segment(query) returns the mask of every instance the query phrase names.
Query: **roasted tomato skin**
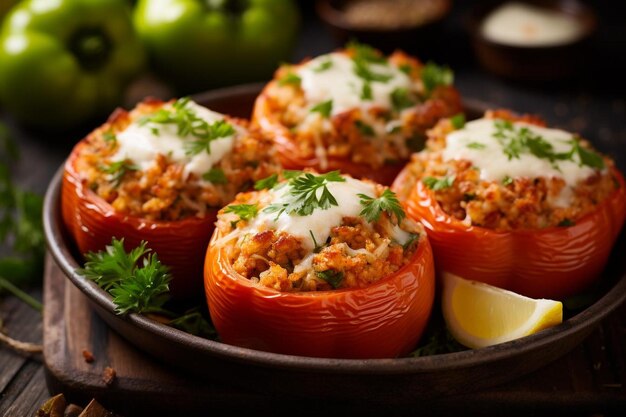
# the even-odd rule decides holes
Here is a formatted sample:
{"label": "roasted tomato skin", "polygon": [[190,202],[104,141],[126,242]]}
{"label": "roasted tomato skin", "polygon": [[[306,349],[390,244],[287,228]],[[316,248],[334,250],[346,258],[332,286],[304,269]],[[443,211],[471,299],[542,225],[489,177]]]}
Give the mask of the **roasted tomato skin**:
{"label": "roasted tomato skin", "polygon": [[[618,185],[617,189],[591,213],[577,220],[574,225],[566,227],[554,227],[538,230],[498,231],[476,226],[469,226],[444,212],[436,200],[433,192],[419,180],[403,202],[408,216],[424,225],[433,249],[438,272],[447,271],[467,279],[479,281],[535,298],[562,299],[585,290],[600,277],[626,217],[626,187],[622,173],[613,168],[612,174]],[[401,190],[409,173],[405,170],[399,174],[392,187],[395,192]]]}
{"label": "roasted tomato skin", "polygon": [[87,187],[85,180],[81,178],[74,166],[84,142],[79,142],[65,162],[61,195],[62,216],[65,227],[81,254],[93,251],[103,250],[113,237],[124,238],[125,248],[129,250],[139,245],[142,240],[147,241],[147,246],[157,253],[163,264],[171,268],[173,279],[170,285],[171,293],[174,298],[187,298],[196,297],[202,293],[202,275],[204,254],[213,231],[218,209],[211,209],[204,218],[189,218],[177,221],[153,221],[115,212],[113,207]]}
{"label": "roasted tomato skin", "polygon": [[434,298],[434,266],[430,244],[424,235],[410,262],[397,272],[372,285],[363,288],[299,293],[281,292],[258,285],[236,273],[230,264],[225,249],[214,244],[221,236],[217,229],[206,254],[205,271],[205,289],[211,317],[221,340],[227,344],[276,353],[314,357],[341,358],[390,358],[406,355],[415,347],[428,321]]}

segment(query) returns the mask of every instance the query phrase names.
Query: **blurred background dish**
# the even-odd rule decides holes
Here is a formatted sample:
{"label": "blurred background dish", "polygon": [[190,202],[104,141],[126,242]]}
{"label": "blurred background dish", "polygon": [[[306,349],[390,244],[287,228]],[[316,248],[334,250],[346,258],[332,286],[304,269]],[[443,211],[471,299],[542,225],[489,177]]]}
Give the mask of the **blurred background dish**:
{"label": "blurred background dish", "polygon": [[591,38],[596,30],[597,22],[594,10],[577,0],[499,0],[486,2],[476,5],[470,15],[470,30],[474,51],[479,62],[484,68],[497,75],[512,79],[542,81],[570,77],[588,63],[580,57],[586,55],[585,49],[589,48]]}
{"label": "blurred background dish", "polygon": [[341,44],[355,38],[361,42],[370,44],[389,54],[398,48],[424,56],[436,49],[440,39],[442,23],[449,14],[452,6],[450,0],[318,0],[316,4],[317,14],[329,29],[335,39]]}

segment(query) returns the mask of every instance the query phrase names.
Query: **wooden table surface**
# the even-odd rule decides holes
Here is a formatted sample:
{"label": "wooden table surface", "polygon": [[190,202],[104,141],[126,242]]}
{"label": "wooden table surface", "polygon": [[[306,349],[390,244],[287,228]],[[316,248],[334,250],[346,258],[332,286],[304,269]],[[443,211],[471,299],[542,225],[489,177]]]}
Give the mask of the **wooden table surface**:
{"label": "wooden table surface", "polygon": [[[448,64],[455,70],[456,84],[463,95],[519,111],[541,114],[550,124],[578,132],[587,137],[602,151],[611,153],[622,170],[626,171],[626,75],[626,34],[624,6],[606,1],[593,3],[600,16],[600,28],[592,55],[581,57],[581,63],[590,64],[581,76],[572,81],[537,85],[523,85],[498,79],[486,73],[475,63],[464,28],[468,2],[455,2],[455,9],[445,26],[445,34],[435,59]],[[626,410],[626,306],[623,306],[610,317],[578,348],[563,360],[570,361],[571,373],[552,375],[546,383],[546,396],[554,395],[564,388],[580,394],[577,400],[562,404],[568,415],[578,414],[589,415],[606,413],[608,403]],[[26,188],[43,193],[49,181],[77,140],[81,138],[85,131],[53,135],[30,131],[15,124],[0,108],[0,119],[8,124],[14,132],[23,155],[16,167],[16,180]],[[0,416],[14,417],[31,416],[50,395],[47,390],[41,358],[22,356],[0,345]],[[41,315],[11,297],[2,295],[0,299],[0,315],[8,332],[13,338],[34,343],[41,343],[42,325]],[[337,46],[314,16],[309,2],[302,1],[304,15],[302,31],[294,59],[326,52]],[[41,300],[41,288],[34,288],[29,292]],[[501,414],[503,410],[494,410],[494,414]]]}

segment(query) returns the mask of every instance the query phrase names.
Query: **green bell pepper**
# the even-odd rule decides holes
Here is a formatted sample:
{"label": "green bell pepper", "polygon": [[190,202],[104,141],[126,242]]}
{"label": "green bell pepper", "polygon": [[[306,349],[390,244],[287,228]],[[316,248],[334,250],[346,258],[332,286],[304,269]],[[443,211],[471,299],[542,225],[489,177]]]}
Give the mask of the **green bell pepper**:
{"label": "green bell pepper", "polygon": [[179,89],[179,93],[190,93],[213,87],[250,81],[267,79],[281,62],[289,58],[296,41],[300,20],[298,7],[293,0],[139,0],[134,13],[135,27],[146,45],[156,71],[164,78]]}
{"label": "green bell pepper", "polygon": [[26,0],[14,7],[4,21],[0,34],[0,101],[6,110],[22,121],[42,128],[65,129],[90,119],[107,113],[120,103],[124,89],[128,82],[142,70],[146,61],[145,51],[133,28],[130,5],[126,0]]}

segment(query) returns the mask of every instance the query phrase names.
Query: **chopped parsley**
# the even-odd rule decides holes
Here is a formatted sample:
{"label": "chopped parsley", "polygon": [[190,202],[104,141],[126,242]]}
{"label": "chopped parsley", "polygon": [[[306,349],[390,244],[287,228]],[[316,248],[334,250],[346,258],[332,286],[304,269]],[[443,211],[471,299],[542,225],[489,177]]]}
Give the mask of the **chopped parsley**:
{"label": "chopped parsley", "polygon": [[368,45],[360,43],[354,40],[353,40],[347,44],[346,49],[353,51],[354,55],[353,59],[367,62],[383,64],[387,62],[387,60],[379,51],[372,47]]}
{"label": "chopped parsley", "polygon": [[[142,125],[149,123],[158,124],[172,124],[177,126],[177,135],[181,137],[193,136],[198,140],[185,143],[186,152],[190,155],[196,155],[205,150],[210,154],[210,146],[211,142],[217,139],[233,135],[235,131],[234,127],[222,119],[211,124],[202,118],[198,116],[194,110],[188,106],[191,100],[187,97],[178,99],[174,102],[171,109],[167,109],[163,108],[154,114],[147,116],[141,118],[139,123]],[[156,126],[151,126],[151,130],[153,134],[158,135],[159,131]]]}
{"label": "chopped parsley", "polygon": [[256,181],[254,185],[254,189],[257,190],[270,189],[274,187],[278,182],[278,174],[272,174],[270,176],[260,180]]}
{"label": "chopped parsley", "polygon": [[575,222],[567,218],[561,220],[558,224],[559,227],[569,227],[575,225]]}
{"label": "chopped parsley", "polygon": [[319,245],[312,231],[313,230],[309,230],[310,235],[313,241],[314,247],[313,253],[318,253],[323,249],[323,245]]}
{"label": "chopped parsley", "polygon": [[457,130],[461,129],[465,126],[466,122],[466,119],[464,114],[463,113],[459,113],[449,119],[453,127]]}
{"label": "chopped parsley", "polygon": [[[289,200],[284,203],[275,203],[268,206],[264,209],[264,212],[273,213],[277,213],[276,218],[278,218],[283,212],[289,215],[294,214],[301,216],[306,216],[312,214],[315,209],[325,210],[338,204],[335,198],[330,192],[327,187],[328,182],[345,182],[345,178],[340,175],[339,171],[332,171],[325,174],[317,175],[307,172],[289,179],[288,183],[291,188],[288,194]],[[317,195],[318,190],[321,190],[321,196]]]}
{"label": "chopped parsley", "polygon": [[419,234],[414,234],[412,233],[407,241],[402,245],[404,250],[408,250],[418,239],[419,238]]}
{"label": "chopped parsley", "polygon": [[226,184],[228,181],[226,176],[223,170],[219,168],[212,168],[207,172],[202,175],[203,179],[214,184]]}
{"label": "chopped parsley", "polygon": [[333,100],[331,99],[332,100],[325,101],[318,104],[314,106],[310,109],[310,112],[316,112],[318,113],[323,117],[328,119],[332,111],[333,104]]}
{"label": "chopped parsley", "polygon": [[399,70],[408,75],[410,75],[413,69],[413,68],[410,64],[406,63],[398,66]]}
{"label": "chopped parsley", "polygon": [[513,178],[507,175],[502,180],[502,184],[505,186],[507,186],[513,183]]}
{"label": "chopped parsley", "polygon": [[354,65],[353,69],[356,75],[362,79],[367,82],[378,82],[385,83],[392,79],[393,75],[374,72],[371,68],[367,61],[361,60],[354,58]]}
{"label": "chopped parsley", "polygon": [[423,178],[422,182],[430,189],[434,191],[445,189],[450,187],[454,184],[455,175],[447,176],[442,178],[428,177]]}
{"label": "chopped parsley", "polygon": [[373,198],[364,194],[359,193],[360,203],[363,207],[360,215],[366,219],[370,223],[375,222],[379,220],[382,212],[386,212],[390,216],[395,216],[399,224],[405,218],[405,213],[395,193],[389,189],[385,189],[379,198]]}
{"label": "chopped parsley", "polygon": [[198,138],[197,140],[185,143],[186,153],[189,155],[196,155],[204,151],[210,154],[211,152],[211,143],[218,139],[231,136],[236,132],[233,126],[224,120],[219,120],[211,124],[206,123],[206,129],[201,136],[193,135]]}
{"label": "chopped parsley", "polygon": [[292,72],[288,72],[278,80],[278,82],[279,86],[292,85],[299,86],[301,82],[301,78],[296,74]]}
{"label": "chopped parsley", "polygon": [[247,221],[257,216],[258,212],[258,206],[255,204],[241,204],[237,205],[229,205],[224,209],[224,213],[233,213],[238,216],[242,220]]}
{"label": "chopped parsley", "polygon": [[471,142],[471,143],[466,144],[467,148],[478,150],[481,150],[486,148],[486,145],[482,143],[476,142]]}
{"label": "chopped parsley", "polygon": [[598,169],[603,169],[605,165],[602,157],[593,151],[582,146],[578,138],[574,138],[568,142],[572,147],[568,152],[556,152],[552,144],[544,139],[541,135],[535,133],[525,126],[517,128],[511,121],[505,120],[497,120],[493,123],[496,130],[493,136],[501,145],[505,154],[509,160],[514,159],[519,159],[522,153],[529,153],[541,159],[546,159],[550,161],[554,168],[558,169],[557,161],[561,161],[565,160],[574,161],[573,157],[577,154],[580,161],[579,165],[584,165]]}
{"label": "chopped parsley", "polygon": [[421,75],[421,79],[426,93],[429,94],[437,87],[450,85],[453,83],[454,77],[452,70],[446,66],[440,66],[432,62],[428,62],[422,69]]}
{"label": "chopped parsley", "polygon": [[415,101],[411,97],[408,89],[404,88],[397,88],[392,91],[391,95],[391,99],[392,105],[395,110],[399,112],[414,105],[415,105]]}
{"label": "chopped parsley", "polygon": [[364,82],[362,87],[361,94],[361,99],[364,100],[373,100],[373,95],[371,87],[371,84],[368,82]]}
{"label": "chopped parsley", "polygon": [[108,143],[113,143],[117,142],[117,138],[115,134],[112,130],[105,131],[102,135],[103,140]]}
{"label": "chopped parsley", "polygon": [[341,286],[344,277],[343,272],[339,271],[332,270],[328,269],[330,270],[316,272],[316,276],[321,279],[328,283],[333,289],[337,289]]}
{"label": "chopped parsley", "polygon": [[362,135],[367,136],[375,136],[375,132],[373,128],[368,124],[367,124],[362,121],[357,119],[354,123],[356,127]]}
{"label": "chopped parsley", "polygon": [[315,72],[320,73],[318,72],[323,72],[333,67],[333,61],[329,58],[327,59],[321,63],[316,67],[312,69]]}
{"label": "chopped parsley", "polygon": [[127,172],[139,170],[139,167],[128,160],[123,160],[114,162],[107,166],[99,166],[100,170],[105,173],[110,175],[110,180],[114,187],[118,187],[121,183],[123,179]]}

